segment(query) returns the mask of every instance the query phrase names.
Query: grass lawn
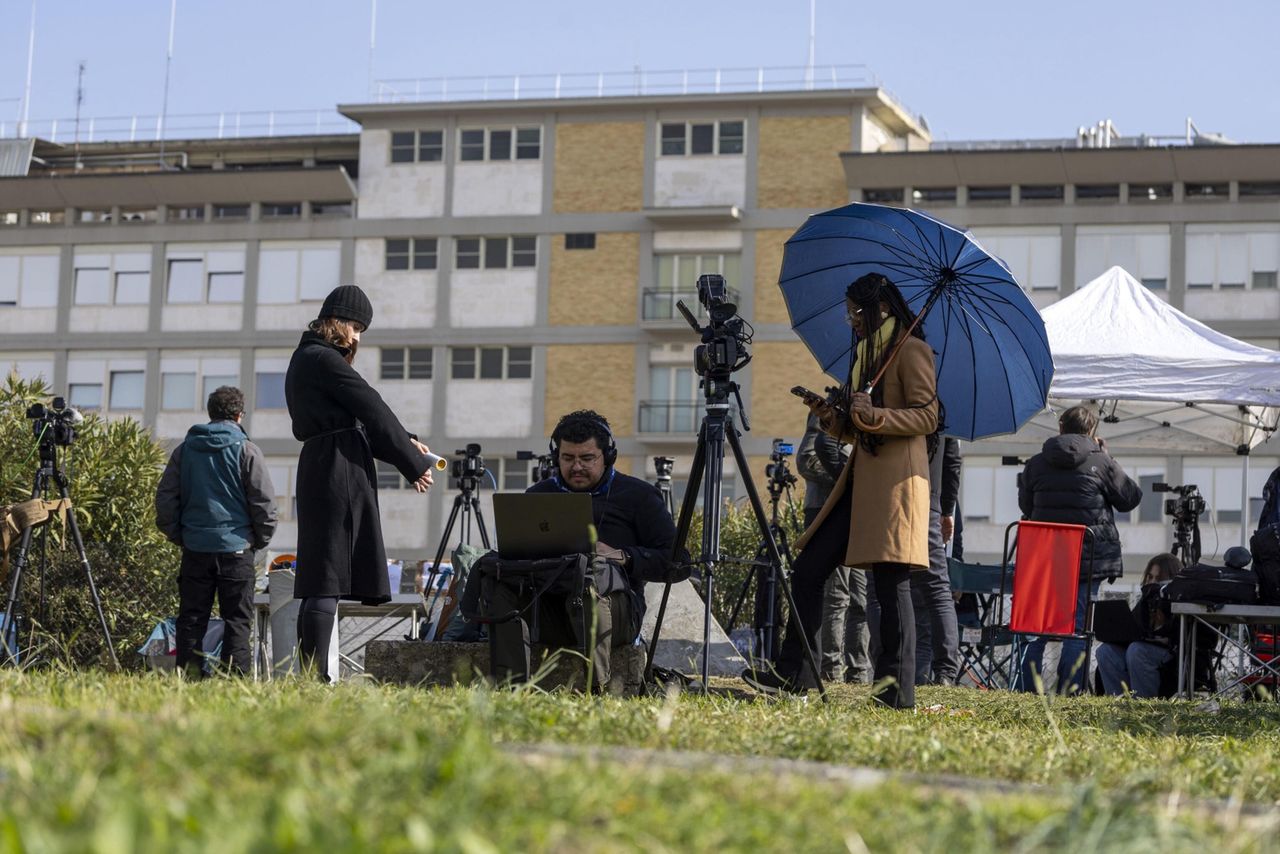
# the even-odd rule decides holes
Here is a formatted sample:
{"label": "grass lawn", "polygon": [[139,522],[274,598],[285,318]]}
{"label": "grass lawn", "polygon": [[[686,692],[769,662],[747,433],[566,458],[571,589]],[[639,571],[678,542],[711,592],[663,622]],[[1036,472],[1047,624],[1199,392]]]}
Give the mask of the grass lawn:
{"label": "grass lawn", "polygon": [[[0,672],[0,850],[50,851],[321,850],[595,851],[600,850],[1000,850],[1280,851],[1280,704],[1224,705],[1214,713],[1189,704],[1091,698],[1063,700],[956,689],[921,689],[918,702],[937,711],[906,714],[870,707],[865,689],[833,688],[831,703],[690,697],[625,700],[475,689],[405,689],[353,683],[330,688],[291,681],[257,684],[226,680],[187,684],[154,676]],[[726,763],[702,754],[828,762],[909,773],[861,780],[818,774],[806,766],[749,759]],[[550,751],[546,744],[639,750]]]}

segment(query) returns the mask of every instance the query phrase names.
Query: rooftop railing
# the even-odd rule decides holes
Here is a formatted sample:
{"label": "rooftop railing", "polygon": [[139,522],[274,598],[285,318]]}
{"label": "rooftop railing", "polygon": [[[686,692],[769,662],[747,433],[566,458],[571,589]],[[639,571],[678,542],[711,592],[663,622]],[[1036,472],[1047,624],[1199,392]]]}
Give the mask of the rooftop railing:
{"label": "rooftop railing", "polygon": [[212,139],[358,133],[361,127],[332,108],[307,110],[242,111],[213,113],[92,117],[33,120],[26,122],[0,121],[0,138],[37,138],[59,143],[117,141],[146,141],[164,139]]}

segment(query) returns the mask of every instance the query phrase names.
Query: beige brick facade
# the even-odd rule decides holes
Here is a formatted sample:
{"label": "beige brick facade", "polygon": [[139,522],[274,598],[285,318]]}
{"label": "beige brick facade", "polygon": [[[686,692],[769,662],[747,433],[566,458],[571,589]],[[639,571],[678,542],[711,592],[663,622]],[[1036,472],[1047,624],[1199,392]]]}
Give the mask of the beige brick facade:
{"label": "beige brick facade", "polygon": [[755,232],[754,310],[753,321],[759,323],[784,323],[790,321],[778,283],[785,241],[795,232],[789,229],[772,229]]}
{"label": "beige brick facade", "polygon": [[852,127],[850,115],[840,116],[785,117],[763,117],[760,123],[758,163],[758,204],[760,208],[797,208],[818,210],[836,207],[848,201],[849,193],[839,154],[852,148]]}
{"label": "beige brick facade", "polygon": [[628,344],[549,345],[546,357],[545,433],[549,435],[562,415],[578,409],[593,409],[608,419],[615,437],[631,436],[634,431],[635,346]]}
{"label": "beige brick facade", "polygon": [[565,250],[562,236],[553,237],[551,254],[548,320],[551,325],[585,326],[594,325],[631,325],[637,322],[637,284],[639,276],[639,236],[633,233],[598,233],[595,248],[587,250]]}
{"label": "beige brick facade", "polygon": [[763,342],[753,346],[751,407],[749,411],[753,434],[757,436],[782,437],[798,442],[803,433],[808,410],[799,399],[789,393],[794,385],[802,385],[820,393],[832,380],[823,374],[807,348],[799,342]]}
{"label": "beige brick facade", "polygon": [[553,210],[558,213],[634,211],[642,208],[644,164],[643,160],[645,124],[638,122],[560,123],[556,129],[555,168],[555,183],[553,195]]}

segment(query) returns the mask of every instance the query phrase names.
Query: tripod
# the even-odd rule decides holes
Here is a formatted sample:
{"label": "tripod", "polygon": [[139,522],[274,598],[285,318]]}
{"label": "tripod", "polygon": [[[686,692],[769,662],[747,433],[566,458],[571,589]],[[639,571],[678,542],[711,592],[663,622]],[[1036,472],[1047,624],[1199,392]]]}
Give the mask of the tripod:
{"label": "tripod", "polygon": [[[465,451],[458,451],[464,457],[453,462],[452,476],[458,481],[459,493],[455,498],[446,526],[441,536],[430,574],[423,587],[424,597],[433,590],[440,572],[440,567],[455,524],[462,519],[461,542],[470,542],[471,523],[474,518],[484,548],[491,548],[477,493],[481,479],[485,473],[483,458],[479,456],[480,446],[474,443],[468,445]],[[427,614],[429,620],[430,614],[429,608]]]}
{"label": "tripod", "polygon": [[[778,586],[774,580],[783,577],[783,566],[789,567],[793,561],[786,530],[780,523],[779,505],[784,493],[791,505],[791,487],[797,482],[796,476],[789,471],[784,454],[775,450],[768,471],[767,489],[770,496],[770,518],[768,532],[776,544],[779,555],[785,559],[785,564],[775,566],[769,559],[768,539],[763,536],[751,565],[755,569],[744,580],[725,629],[731,634],[754,578],[756,582],[756,603],[753,648],[758,651],[758,657],[765,661],[774,661],[777,651],[775,645],[782,627],[777,621]],[[775,449],[780,443],[775,439]]]}
{"label": "tripod", "polygon": [[1197,563],[1201,555],[1201,535],[1198,523],[1198,518],[1194,518],[1189,522],[1175,519],[1174,528],[1174,541],[1171,548],[1171,553],[1180,558],[1183,566],[1187,567]]}
{"label": "tripod", "polygon": [[674,500],[672,486],[672,475],[674,464],[674,457],[657,456],[653,458],[656,474],[656,485],[669,514],[675,516]]}
{"label": "tripod", "polygon": [[[120,669],[105,615],[75,515],[70,503],[68,480],[57,464],[57,448],[53,433],[41,431],[39,445],[40,462],[34,478],[31,500],[42,499],[49,493],[51,483],[56,484],[66,512],[66,522],[87,580],[89,589],[99,620],[108,653],[115,670]],[[0,623],[0,645],[5,649],[0,661],[17,664],[16,633],[14,648],[9,647],[8,638],[18,621],[17,610],[22,581],[28,565],[29,549],[34,529],[33,525],[23,531],[16,552],[8,598],[3,619]],[[45,564],[42,556],[40,573],[42,590]],[[47,524],[41,535],[43,544],[47,544]]]}
{"label": "tripod", "polygon": [[[799,629],[799,620],[790,589],[781,577],[782,560],[750,472],[730,410],[730,395],[736,399],[740,412],[743,408],[738,384],[730,380],[733,372],[745,366],[752,358],[746,350],[752,336],[748,323],[737,315],[737,306],[728,301],[728,290],[723,276],[707,274],[697,280],[699,300],[711,318],[706,328],[699,325],[692,312],[680,301],[677,306],[686,321],[704,342],[695,349],[695,364],[706,404],[685,494],[678,521],[672,560],[679,560],[685,548],[698,489],[702,487],[702,549],[696,564],[703,568],[705,604],[701,675],[703,692],[707,693],[710,659],[710,638],[715,568],[722,562],[720,551],[720,520],[724,453],[727,440],[744,483],[769,560],[771,582],[783,591],[791,610],[791,618]],[[667,582],[656,619],[646,663],[646,678],[652,678],[653,660],[672,585]],[[803,640],[807,659],[815,678],[820,673],[814,650]],[[818,677],[818,689],[825,701],[825,689]],[[743,429],[750,429],[744,417]]]}

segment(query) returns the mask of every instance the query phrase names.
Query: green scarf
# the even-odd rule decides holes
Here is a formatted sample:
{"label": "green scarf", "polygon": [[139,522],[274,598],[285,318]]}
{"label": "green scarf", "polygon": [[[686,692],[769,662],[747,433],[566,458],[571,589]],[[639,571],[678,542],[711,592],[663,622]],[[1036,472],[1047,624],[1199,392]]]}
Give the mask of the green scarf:
{"label": "green scarf", "polygon": [[856,345],[856,364],[869,364],[865,361],[868,357],[868,342],[874,337],[874,353],[871,357],[872,363],[876,362],[883,353],[889,342],[892,338],[896,329],[897,322],[895,317],[890,316],[883,320],[873,336],[865,337],[859,340]]}

